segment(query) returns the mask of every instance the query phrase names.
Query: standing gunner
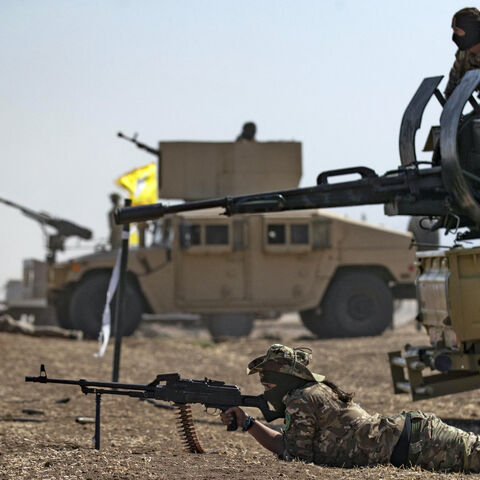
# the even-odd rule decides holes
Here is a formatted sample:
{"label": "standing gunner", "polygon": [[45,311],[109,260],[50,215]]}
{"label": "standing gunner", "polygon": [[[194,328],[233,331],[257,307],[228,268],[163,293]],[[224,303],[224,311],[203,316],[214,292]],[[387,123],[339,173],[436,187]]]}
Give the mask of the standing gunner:
{"label": "standing gunner", "polygon": [[467,71],[480,68],[480,11],[476,8],[465,8],[456,12],[452,20],[452,24],[453,34],[452,39],[458,48],[455,58],[454,64],[450,72],[449,80],[444,93],[447,98],[449,97],[464,75]]}
{"label": "standing gunner", "polygon": [[311,357],[311,350],[303,348],[291,348],[277,344],[270,347],[265,355],[257,358],[248,365],[248,374],[259,373],[261,382],[265,389],[265,398],[286,419],[281,433],[266,426],[248,415],[239,407],[232,407],[220,416],[227,425],[235,414],[238,423],[263,446],[285,460],[296,459],[321,465],[349,467],[391,463],[395,466],[419,466],[430,470],[480,472],[480,437],[447,425],[434,415],[419,411],[405,412],[391,416],[371,415],[351,399],[353,395],[345,392],[323,376],[311,372],[308,367]]}

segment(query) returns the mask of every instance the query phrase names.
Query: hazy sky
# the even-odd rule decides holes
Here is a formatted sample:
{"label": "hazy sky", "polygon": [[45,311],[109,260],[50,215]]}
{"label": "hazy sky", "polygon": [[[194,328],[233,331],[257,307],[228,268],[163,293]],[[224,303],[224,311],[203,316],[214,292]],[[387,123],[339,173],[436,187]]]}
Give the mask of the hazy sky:
{"label": "hazy sky", "polygon": [[[0,53],[3,65],[0,84],[1,197],[69,219],[93,229],[96,241],[106,240],[107,231],[108,194],[116,189],[112,181],[122,173],[155,159],[115,136],[118,129],[128,134],[139,132],[139,139],[154,146],[160,140],[234,140],[245,120],[257,122],[259,140],[297,140],[303,143],[303,186],[312,185],[319,171],[364,164],[381,173],[399,166],[398,131],[403,111],[423,77],[449,73],[455,52],[450,26],[452,13],[467,5],[459,1],[418,0],[384,1],[377,0],[255,1],[127,1],[123,0],[43,1],[3,0],[0,4]],[[45,257],[44,241],[39,226],[15,210],[0,204],[1,225],[0,246],[1,257],[0,288],[8,279],[21,277],[22,258]],[[382,206],[336,210],[358,219],[363,211],[371,222],[405,230],[407,217],[384,218]],[[423,146],[430,124],[437,123],[440,109],[433,101],[418,137],[418,146]],[[78,241],[70,239],[68,245],[74,247]],[[82,251],[70,249],[68,256]]]}

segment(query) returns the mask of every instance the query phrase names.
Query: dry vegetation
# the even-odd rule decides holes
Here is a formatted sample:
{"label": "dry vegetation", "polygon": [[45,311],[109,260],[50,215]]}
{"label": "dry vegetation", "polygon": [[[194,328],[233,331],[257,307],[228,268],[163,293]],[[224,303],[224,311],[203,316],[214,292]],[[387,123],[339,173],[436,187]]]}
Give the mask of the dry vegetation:
{"label": "dry vegetation", "polygon": [[[92,355],[97,349],[97,342],[28,337],[16,334],[0,333],[0,362],[1,368],[0,399],[0,479],[61,479],[76,478],[135,479],[139,478],[172,479],[275,479],[279,478],[374,479],[480,478],[476,475],[450,475],[384,466],[345,470],[295,462],[289,463],[280,461],[263,449],[247,434],[227,432],[217,417],[209,415],[199,406],[193,407],[198,434],[207,454],[197,455],[184,452],[176,428],[176,420],[172,411],[156,408],[151,404],[128,398],[104,396],[102,402],[102,428],[101,451],[93,450],[94,424],[77,424],[76,418],[82,416],[94,417],[95,397],[82,395],[78,387],[24,383],[24,375],[38,375],[40,363],[45,363],[49,376],[79,379],[110,380],[112,364],[112,345],[103,359],[95,359]],[[270,344],[280,340],[285,343],[312,347],[314,354],[314,370],[325,374],[347,389],[355,391],[357,401],[368,410],[388,414],[403,410],[420,409],[435,412],[443,417],[471,420],[471,425],[476,427],[480,403],[477,391],[412,404],[408,396],[393,396],[385,357],[389,350],[402,348],[405,343],[426,344],[426,337],[409,325],[387,332],[380,337],[342,340],[317,340],[300,336],[304,331],[274,323],[270,330],[257,329],[253,339],[215,344],[191,330],[176,329],[176,334],[165,335],[152,329],[123,340],[120,379],[126,382],[147,383],[158,373],[179,372],[183,377],[220,379],[239,385],[244,393],[261,393],[256,378],[244,375],[249,360],[265,351]],[[43,422],[18,422],[15,418],[29,416],[21,411],[27,408],[41,409],[45,414],[36,416]],[[63,397],[70,397],[69,403],[55,403]]]}

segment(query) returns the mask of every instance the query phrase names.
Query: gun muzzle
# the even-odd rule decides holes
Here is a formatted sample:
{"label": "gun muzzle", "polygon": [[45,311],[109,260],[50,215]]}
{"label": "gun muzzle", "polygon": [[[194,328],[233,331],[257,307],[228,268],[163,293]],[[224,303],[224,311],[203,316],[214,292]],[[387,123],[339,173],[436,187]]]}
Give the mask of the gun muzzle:
{"label": "gun muzzle", "polygon": [[117,208],[114,213],[115,222],[118,224],[123,224],[135,222],[140,222],[149,220],[153,220],[164,216],[165,212],[165,207],[162,203],[155,204],[129,207]]}
{"label": "gun muzzle", "polygon": [[43,376],[32,377],[30,376],[26,376],[25,378],[25,382],[34,382],[43,383],[47,383],[47,377]]}

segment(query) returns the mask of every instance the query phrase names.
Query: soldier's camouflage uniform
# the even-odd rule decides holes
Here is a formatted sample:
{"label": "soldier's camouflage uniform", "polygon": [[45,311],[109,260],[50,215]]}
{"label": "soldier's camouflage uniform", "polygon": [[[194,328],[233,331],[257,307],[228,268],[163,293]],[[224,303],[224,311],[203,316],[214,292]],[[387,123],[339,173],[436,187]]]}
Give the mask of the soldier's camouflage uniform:
{"label": "soldier's camouflage uniform", "polygon": [[288,394],[284,399],[286,405],[285,428],[284,426],[285,457],[293,457],[318,464],[349,467],[384,463],[388,463],[394,447],[400,436],[404,423],[404,415],[385,418],[378,415],[370,415],[353,401],[346,405],[340,401],[328,386],[322,383],[311,383]]}
{"label": "soldier's camouflage uniform", "polygon": [[[455,57],[455,61],[451,70],[450,71],[449,79],[444,93],[447,99],[449,97],[455,88],[460,82],[466,72],[470,70],[480,68],[480,56],[470,52],[466,51],[458,50]],[[480,87],[477,88],[477,92],[480,91]]]}
{"label": "soldier's camouflage uniform", "polygon": [[[266,355],[251,362],[248,369],[249,374],[269,370],[290,374],[309,381],[305,385],[290,392],[283,398],[286,408],[283,435],[286,449],[281,457],[287,460],[295,458],[316,464],[343,467],[363,466],[378,464],[388,464],[395,446],[399,439],[405,423],[406,412],[391,416],[371,415],[355,402],[344,403],[323,381],[325,377],[313,373],[307,368],[311,355],[303,351],[276,344],[271,346]],[[480,472],[480,437],[447,425],[434,415],[416,411],[410,412],[412,423],[411,438],[406,465],[417,465],[427,469],[446,471],[463,471]]]}

